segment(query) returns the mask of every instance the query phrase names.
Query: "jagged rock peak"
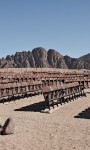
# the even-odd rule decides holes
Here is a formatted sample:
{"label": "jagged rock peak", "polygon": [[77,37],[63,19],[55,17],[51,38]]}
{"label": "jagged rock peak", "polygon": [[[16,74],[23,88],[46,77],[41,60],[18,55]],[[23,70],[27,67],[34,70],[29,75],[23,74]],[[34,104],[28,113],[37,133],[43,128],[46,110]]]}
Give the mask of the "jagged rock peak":
{"label": "jagged rock peak", "polygon": [[16,52],[15,55],[7,55],[6,58],[1,58],[0,61],[0,68],[22,68],[20,67],[24,68],[25,66],[25,68],[29,67],[27,68],[34,67],[32,68],[39,67],[44,67],[42,68],[47,67],[47,68],[50,67],[54,68],[73,69],[90,69],[90,53],[86,55],[82,56],[78,58],[73,58],[69,56],[62,56],[60,53],[53,49],[49,49],[48,51],[42,47],[37,47],[32,50],[32,51],[33,52],[29,51]]}
{"label": "jagged rock peak", "polygon": [[60,53],[53,49],[49,49],[48,52],[48,62],[52,68],[62,68],[67,69],[67,66],[63,57]]}
{"label": "jagged rock peak", "polygon": [[34,48],[32,51],[33,56],[35,61],[35,66],[38,67],[49,67],[49,65],[47,59],[47,52],[44,48],[40,47],[36,47],[38,48]]}

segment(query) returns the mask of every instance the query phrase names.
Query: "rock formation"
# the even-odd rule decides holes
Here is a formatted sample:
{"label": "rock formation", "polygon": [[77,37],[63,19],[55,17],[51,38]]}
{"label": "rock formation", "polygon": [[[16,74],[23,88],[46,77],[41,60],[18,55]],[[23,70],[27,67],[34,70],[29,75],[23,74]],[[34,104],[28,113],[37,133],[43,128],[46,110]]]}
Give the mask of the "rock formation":
{"label": "rock formation", "polygon": [[5,122],[2,128],[1,134],[4,135],[13,134],[15,129],[15,125],[12,118],[8,118]]}
{"label": "rock formation", "polygon": [[32,50],[32,54],[34,58],[35,62],[35,66],[39,68],[41,67],[45,67],[46,68],[50,67],[48,63],[47,56],[47,51],[43,48],[40,47],[36,48]]}
{"label": "rock formation", "polygon": [[90,54],[85,55],[79,58],[72,58],[69,56],[62,56],[60,53],[53,49],[49,49],[47,52],[44,48],[41,47],[37,47],[39,48],[34,48],[31,53],[30,51],[16,52],[16,54],[14,55],[7,55],[6,58],[1,58],[0,61],[0,68],[41,68],[39,67],[48,68],[59,68],[68,69],[66,68],[71,69],[90,69]]}
{"label": "rock formation", "polygon": [[63,56],[59,53],[56,51],[52,49],[49,49],[48,52],[48,56],[47,60],[48,58],[48,62],[50,66],[50,67],[55,68],[60,68],[67,69],[67,66]]}
{"label": "rock formation", "polygon": [[64,58],[68,68],[71,69],[86,69],[90,70],[90,54],[88,54],[81,57],[77,58],[72,58],[68,56],[64,56]]}

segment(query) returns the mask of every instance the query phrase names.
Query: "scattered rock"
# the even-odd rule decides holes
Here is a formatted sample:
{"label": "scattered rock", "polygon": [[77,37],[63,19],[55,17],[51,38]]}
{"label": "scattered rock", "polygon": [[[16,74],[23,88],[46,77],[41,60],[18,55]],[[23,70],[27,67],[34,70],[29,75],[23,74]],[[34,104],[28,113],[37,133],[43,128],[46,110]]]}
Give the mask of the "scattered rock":
{"label": "scattered rock", "polygon": [[0,136],[2,132],[2,127],[0,125]]}
{"label": "scattered rock", "polygon": [[3,130],[1,132],[2,136],[3,135],[13,134],[14,133],[15,125],[12,118],[8,118],[5,122],[3,126]]}
{"label": "scattered rock", "polygon": [[3,127],[0,123],[0,128],[4,128]]}

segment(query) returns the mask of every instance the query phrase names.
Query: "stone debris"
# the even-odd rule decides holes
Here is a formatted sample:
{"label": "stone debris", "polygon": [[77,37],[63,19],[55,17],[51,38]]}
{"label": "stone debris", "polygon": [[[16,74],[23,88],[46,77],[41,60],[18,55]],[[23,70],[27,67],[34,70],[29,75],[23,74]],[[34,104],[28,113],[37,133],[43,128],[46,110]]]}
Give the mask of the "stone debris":
{"label": "stone debris", "polygon": [[6,135],[13,134],[15,129],[15,125],[13,119],[12,118],[8,118],[5,122],[1,131],[2,136],[3,135]]}

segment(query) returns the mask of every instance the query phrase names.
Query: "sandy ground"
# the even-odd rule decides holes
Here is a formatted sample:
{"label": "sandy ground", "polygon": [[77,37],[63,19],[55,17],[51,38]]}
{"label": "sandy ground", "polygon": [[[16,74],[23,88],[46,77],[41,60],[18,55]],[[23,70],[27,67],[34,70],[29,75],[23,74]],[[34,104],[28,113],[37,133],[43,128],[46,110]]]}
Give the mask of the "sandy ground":
{"label": "sandy ground", "polygon": [[79,98],[79,99],[69,103],[62,106],[57,110],[53,111],[54,112],[50,114],[42,113],[39,111],[43,108],[42,107],[43,96],[38,96],[22,100],[18,100],[14,102],[7,104],[0,104],[0,123],[3,124],[5,120],[9,117],[13,117],[15,124],[15,133],[11,135],[8,135],[4,136],[0,135],[0,150],[74,150],[72,149],[79,150],[90,150],[90,93],[90,89],[88,90],[87,91],[87,97]]}
{"label": "sandy ground", "polygon": [[[81,69],[77,70],[78,69],[67,69],[53,68],[0,68],[0,72],[8,72],[6,73],[11,72],[21,73],[20,72],[22,73],[25,72],[26,73],[27,72],[38,71],[42,72],[45,71],[49,71],[53,72],[51,71],[58,72],[62,72],[60,73],[66,72],[70,72],[68,71],[72,72],[73,71],[78,72],[82,72],[83,74],[83,71],[88,71],[84,69],[79,70]],[[90,72],[89,69],[88,72]]]}

